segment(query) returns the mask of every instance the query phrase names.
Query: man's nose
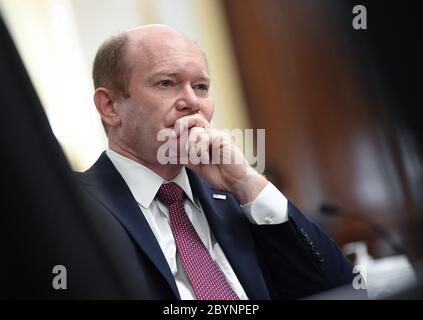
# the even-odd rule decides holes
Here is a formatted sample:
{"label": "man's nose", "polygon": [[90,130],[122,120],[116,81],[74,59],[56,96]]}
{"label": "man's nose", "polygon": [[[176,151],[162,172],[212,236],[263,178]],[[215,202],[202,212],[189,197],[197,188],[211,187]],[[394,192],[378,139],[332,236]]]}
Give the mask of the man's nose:
{"label": "man's nose", "polygon": [[179,98],[178,99],[176,103],[176,107],[178,111],[182,111],[188,109],[192,111],[192,112],[196,112],[201,109],[201,102],[199,98],[196,94],[194,90],[191,86],[192,85],[187,85],[185,86],[184,86]]}

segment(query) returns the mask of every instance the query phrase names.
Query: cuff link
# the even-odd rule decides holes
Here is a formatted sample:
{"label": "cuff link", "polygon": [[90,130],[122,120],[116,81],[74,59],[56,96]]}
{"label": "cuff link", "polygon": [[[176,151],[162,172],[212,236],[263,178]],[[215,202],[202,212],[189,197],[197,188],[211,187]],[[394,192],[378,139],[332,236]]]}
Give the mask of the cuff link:
{"label": "cuff link", "polygon": [[266,216],[264,220],[265,224],[271,224],[273,221],[273,217],[271,216]]}

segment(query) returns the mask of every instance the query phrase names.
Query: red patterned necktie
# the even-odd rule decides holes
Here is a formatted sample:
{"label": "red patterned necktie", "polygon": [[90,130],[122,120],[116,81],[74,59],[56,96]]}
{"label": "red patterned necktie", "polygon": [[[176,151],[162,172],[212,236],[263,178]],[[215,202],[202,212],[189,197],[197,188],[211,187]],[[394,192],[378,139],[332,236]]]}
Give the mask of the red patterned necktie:
{"label": "red patterned necktie", "polygon": [[169,214],[171,227],[179,257],[191,283],[197,299],[200,300],[237,300],[239,299],[229,285],[218,265],[214,262],[205,246],[198,235],[188,217],[184,208],[184,191],[175,183],[172,182],[161,186],[157,194],[158,199],[164,203],[169,207]]}

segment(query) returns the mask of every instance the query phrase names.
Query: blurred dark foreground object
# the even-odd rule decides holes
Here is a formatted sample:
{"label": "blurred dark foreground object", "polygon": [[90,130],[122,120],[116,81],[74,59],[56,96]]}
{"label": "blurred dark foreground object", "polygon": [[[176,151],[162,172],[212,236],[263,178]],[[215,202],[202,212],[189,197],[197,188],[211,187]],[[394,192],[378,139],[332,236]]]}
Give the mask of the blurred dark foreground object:
{"label": "blurred dark foreground object", "polygon": [[[124,263],[121,259],[118,239],[110,239],[110,231],[107,215],[99,214],[97,208],[88,207],[72,180],[68,163],[53,134],[43,110],[8,32],[0,17],[0,115],[1,188],[0,241],[0,299],[36,299],[135,298],[140,290],[145,290],[136,279],[143,281],[136,274],[136,270]],[[55,290],[52,283],[55,276],[64,272],[53,273],[53,268],[57,265],[65,266],[67,273],[66,289]]]}

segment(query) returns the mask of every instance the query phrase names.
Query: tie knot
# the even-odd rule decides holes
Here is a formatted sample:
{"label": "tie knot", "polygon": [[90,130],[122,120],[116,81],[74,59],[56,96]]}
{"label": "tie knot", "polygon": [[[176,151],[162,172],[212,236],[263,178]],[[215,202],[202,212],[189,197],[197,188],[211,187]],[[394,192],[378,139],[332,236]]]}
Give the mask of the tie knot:
{"label": "tie knot", "polygon": [[158,199],[164,203],[168,206],[169,206],[177,202],[183,202],[184,197],[184,193],[183,189],[173,182],[165,184],[162,184],[157,194]]}

